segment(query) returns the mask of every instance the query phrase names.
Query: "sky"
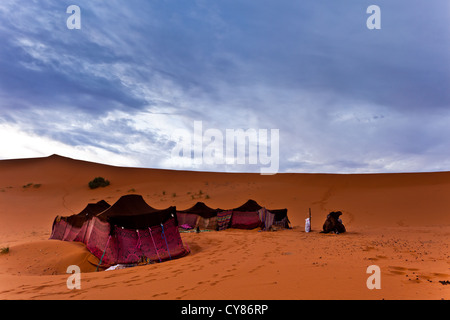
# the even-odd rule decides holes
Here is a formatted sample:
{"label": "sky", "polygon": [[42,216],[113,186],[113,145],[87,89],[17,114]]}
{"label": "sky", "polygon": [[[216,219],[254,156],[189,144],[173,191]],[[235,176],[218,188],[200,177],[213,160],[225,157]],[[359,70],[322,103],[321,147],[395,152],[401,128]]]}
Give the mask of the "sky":
{"label": "sky", "polygon": [[[208,161],[205,148],[213,142],[226,148],[226,130],[266,130],[271,138],[280,133],[277,141],[258,139],[258,151],[264,146],[277,161],[276,172],[352,173],[450,171],[450,2],[446,0],[339,0],[132,0],[88,1],[37,0],[33,1],[1,0],[0,8],[0,159],[39,157],[54,154],[112,165],[183,170],[257,172],[268,163],[259,157],[255,163]],[[371,4],[380,7],[380,29],[368,29],[367,22],[373,12],[366,13]],[[80,7],[80,29],[68,29],[67,22],[75,12],[65,12],[71,4]],[[199,147],[204,153],[203,161],[192,161]],[[183,144],[187,151],[175,158],[174,151]],[[195,131],[195,123],[201,123],[202,131]],[[204,132],[217,133],[211,140]],[[203,144],[195,145],[200,133]],[[250,140],[239,140],[236,145],[245,144]],[[215,148],[214,159],[222,157]]]}

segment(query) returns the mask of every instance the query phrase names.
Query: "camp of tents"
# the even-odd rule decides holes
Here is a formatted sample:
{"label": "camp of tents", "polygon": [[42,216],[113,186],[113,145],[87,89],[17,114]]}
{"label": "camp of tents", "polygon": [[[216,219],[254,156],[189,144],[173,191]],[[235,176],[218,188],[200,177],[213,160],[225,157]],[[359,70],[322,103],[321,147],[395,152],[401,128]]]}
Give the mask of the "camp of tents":
{"label": "camp of tents", "polygon": [[230,228],[241,229],[254,229],[259,227],[263,230],[272,230],[278,228],[289,228],[289,220],[287,216],[287,209],[267,209],[261,206],[255,201],[251,199],[239,207],[232,209],[212,209],[202,202],[198,202],[191,208],[184,210],[177,210],[177,214],[179,226],[184,226],[195,229],[198,227],[199,229],[222,230]]}
{"label": "camp of tents", "polygon": [[209,208],[206,204],[199,202],[190,208],[183,210],[177,210],[174,206],[164,209],[156,209],[148,205],[141,195],[130,194],[121,197],[112,206],[103,200],[88,204],[80,213],[65,217],[57,216],[53,223],[50,239],[82,242],[93,255],[99,259],[99,266],[108,266],[120,264],[129,264],[161,262],[182,257],[190,252],[182,242],[180,231],[188,229],[218,231],[230,228],[272,230],[280,228],[289,228],[289,220],[287,216],[287,209],[270,210],[260,206],[255,200],[249,200],[238,208],[226,210]]}

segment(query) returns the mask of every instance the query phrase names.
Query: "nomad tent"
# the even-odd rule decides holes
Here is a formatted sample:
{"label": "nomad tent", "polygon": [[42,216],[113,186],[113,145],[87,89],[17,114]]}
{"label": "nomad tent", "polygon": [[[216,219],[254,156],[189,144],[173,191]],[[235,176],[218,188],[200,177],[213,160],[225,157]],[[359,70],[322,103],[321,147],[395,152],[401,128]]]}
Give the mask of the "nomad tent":
{"label": "nomad tent", "polygon": [[239,207],[232,210],[231,224],[230,228],[245,229],[253,229],[261,226],[261,221],[259,217],[258,211],[263,208],[255,201],[250,199],[245,203]]}
{"label": "nomad tent", "polygon": [[100,259],[100,264],[104,266],[118,264],[129,264],[141,262],[149,263],[159,262],[184,256],[189,252],[184,246],[178,228],[175,206],[160,210],[150,207],[140,195],[127,195],[122,197],[109,208],[92,218],[87,230],[86,241],[87,249],[95,256]]}
{"label": "nomad tent", "polygon": [[217,230],[217,213],[222,209],[214,209],[209,207],[202,202],[197,202],[195,205],[188,209],[179,211],[177,210],[178,225],[183,227],[184,226],[191,228],[207,229],[212,230]]}
{"label": "nomad tent", "polygon": [[252,229],[260,227],[264,230],[269,230],[274,227],[289,228],[289,220],[287,216],[287,209],[267,209],[261,206],[255,201],[251,199],[239,207],[231,210],[232,211],[230,227],[232,228],[245,229]]}
{"label": "nomad tent", "polygon": [[110,207],[110,206],[106,201],[102,200],[96,203],[89,203],[80,213],[66,217],[57,216],[54,220],[52,228],[52,232],[50,238],[51,239],[67,241],[77,241],[85,243],[85,239],[88,223],[93,217],[102,212]]}

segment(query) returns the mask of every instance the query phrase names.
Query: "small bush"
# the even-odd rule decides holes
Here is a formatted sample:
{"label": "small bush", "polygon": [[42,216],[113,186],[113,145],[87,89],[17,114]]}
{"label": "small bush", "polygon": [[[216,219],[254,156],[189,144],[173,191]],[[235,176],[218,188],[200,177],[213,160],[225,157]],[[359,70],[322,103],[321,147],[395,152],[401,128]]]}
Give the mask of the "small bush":
{"label": "small bush", "polygon": [[23,185],[24,190],[25,189],[29,188],[31,187],[36,188],[36,189],[41,187],[41,184],[27,183],[29,184]]}
{"label": "small bush", "polygon": [[110,183],[110,182],[102,177],[97,177],[88,183],[90,189],[94,189],[100,187],[105,187],[111,184]]}
{"label": "small bush", "polygon": [[9,247],[2,247],[0,250],[0,254],[5,254],[9,253]]}

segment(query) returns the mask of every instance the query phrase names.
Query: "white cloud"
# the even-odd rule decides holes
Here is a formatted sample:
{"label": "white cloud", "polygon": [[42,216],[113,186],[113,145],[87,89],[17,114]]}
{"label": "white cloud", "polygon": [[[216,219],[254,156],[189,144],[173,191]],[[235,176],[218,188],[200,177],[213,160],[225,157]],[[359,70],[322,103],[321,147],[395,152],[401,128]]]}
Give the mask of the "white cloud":
{"label": "white cloud", "polygon": [[48,156],[52,154],[57,154],[80,160],[84,160],[102,163],[119,166],[138,166],[139,162],[132,158],[126,155],[109,152],[104,149],[90,146],[72,146],[43,136],[39,136],[25,131],[19,126],[8,124],[0,124],[0,136],[3,137],[0,143],[0,159],[28,158]]}

